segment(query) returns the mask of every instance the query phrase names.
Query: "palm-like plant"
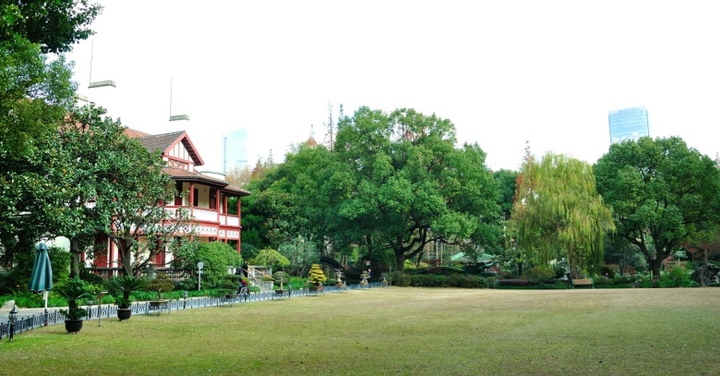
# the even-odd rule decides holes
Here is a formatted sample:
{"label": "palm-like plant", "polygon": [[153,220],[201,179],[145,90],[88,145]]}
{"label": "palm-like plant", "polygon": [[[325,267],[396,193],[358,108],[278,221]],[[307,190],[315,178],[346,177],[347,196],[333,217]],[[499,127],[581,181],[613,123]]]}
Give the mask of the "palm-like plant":
{"label": "palm-like plant", "polygon": [[144,280],[140,278],[129,275],[113,278],[110,283],[110,288],[112,288],[116,297],[116,302],[119,308],[128,309],[132,301],[131,300],[130,296],[132,292],[143,288],[145,284]]}
{"label": "palm-like plant", "polygon": [[91,296],[85,289],[86,286],[84,281],[77,277],[75,277],[56,287],[55,292],[68,301],[68,309],[58,311],[68,320],[81,320],[87,315],[87,311],[84,309],[79,307],[78,300],[85,298],[89,298]]}

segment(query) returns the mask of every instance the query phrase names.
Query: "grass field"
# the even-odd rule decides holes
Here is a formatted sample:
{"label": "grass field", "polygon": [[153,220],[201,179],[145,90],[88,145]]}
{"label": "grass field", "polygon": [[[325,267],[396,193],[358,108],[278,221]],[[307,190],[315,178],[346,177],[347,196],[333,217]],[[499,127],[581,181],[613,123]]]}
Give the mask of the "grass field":
{"label": "grass field", "polygon": [[720,375],[720,288],[666,289],[524,290],[395,288],[391,287],[316,296],[182,311],[156,316],[134,316],[125,323],[114,318],[86,323],[79,335],[66,334],[61,324],[20,334],[13,343],[0,342],[0,374],[5,375],[312,375]]}

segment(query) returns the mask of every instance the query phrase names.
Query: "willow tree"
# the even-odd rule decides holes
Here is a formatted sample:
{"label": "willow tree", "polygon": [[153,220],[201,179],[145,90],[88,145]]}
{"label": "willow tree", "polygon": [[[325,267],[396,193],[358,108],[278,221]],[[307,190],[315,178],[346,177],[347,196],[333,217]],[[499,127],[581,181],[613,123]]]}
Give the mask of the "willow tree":
{"label": "willow tree", "polygon": [[511,218],[511,227],[517,235],[517,246],[536,253],[541,265],[547,265],[552,259],[566,258],[571,269],[572,278],[586,273],[590,268],[601,263],[603,256],[603,235],[614,228],[610,209],[605,206],[601,197],[597,192],[592,166],[582,161],[563,155],[547,153],[538,164],[531,155],[527,155],[519,175],[517,191],[517,199]]}

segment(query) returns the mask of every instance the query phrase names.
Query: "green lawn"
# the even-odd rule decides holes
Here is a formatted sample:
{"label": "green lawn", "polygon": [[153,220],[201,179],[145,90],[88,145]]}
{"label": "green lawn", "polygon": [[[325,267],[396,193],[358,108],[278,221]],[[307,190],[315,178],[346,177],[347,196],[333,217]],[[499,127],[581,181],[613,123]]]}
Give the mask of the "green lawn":
{"label": "green lawn", "polygon": [[88,322],[78,335],[69,335],[58,325],[19,334],[14,343],[0,341],[0,374],[147,375],[544,375],[720,375],[720,288],[670,289],[494,290],[403,288],[391,287],[316,296],[174,312],[157,316],[134,316],[127,322],[104,318],[99,328],[96,321]]}

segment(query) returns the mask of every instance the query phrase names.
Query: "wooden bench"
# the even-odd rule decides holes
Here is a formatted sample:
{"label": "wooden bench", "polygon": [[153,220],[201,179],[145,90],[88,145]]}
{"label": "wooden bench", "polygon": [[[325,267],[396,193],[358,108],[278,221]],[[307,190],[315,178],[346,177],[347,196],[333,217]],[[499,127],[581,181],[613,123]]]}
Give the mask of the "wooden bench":
{"label": "wooden bench", "polygon": [[594,288],[594,282],[592,279],[586,278],[588,279],[572,279],[572,284],[573,288],[580,287],[587,287]]}

